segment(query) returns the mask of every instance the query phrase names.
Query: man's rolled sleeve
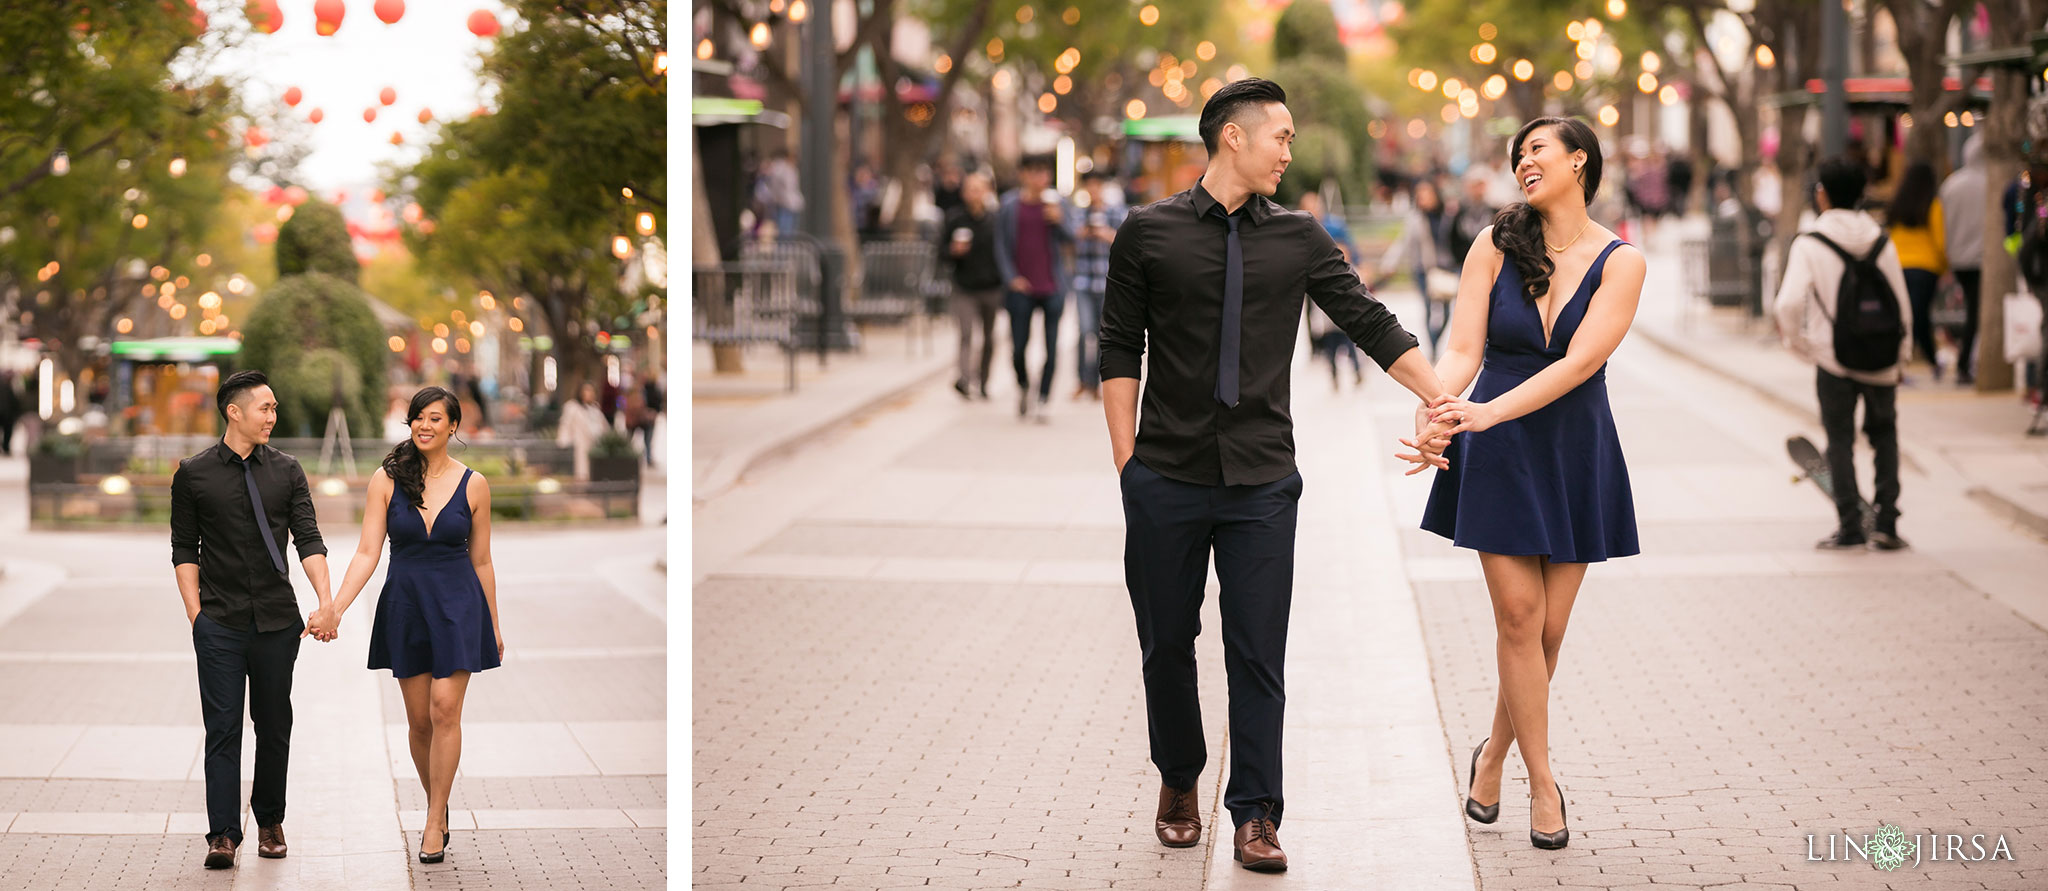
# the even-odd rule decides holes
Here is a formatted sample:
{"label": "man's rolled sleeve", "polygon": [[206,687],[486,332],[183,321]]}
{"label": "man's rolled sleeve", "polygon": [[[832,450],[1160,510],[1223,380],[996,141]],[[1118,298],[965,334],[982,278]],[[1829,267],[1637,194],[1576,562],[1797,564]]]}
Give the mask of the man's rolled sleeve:
{"label": "man's rolled sleeve", "polygon": [[1099,369],[1102,380],[1140,377],[1146,341],[1147,313],[1149,300],[1148,283],[1142,256],[1142,212],[1132,212],[1118,230],[1111,244],[1099,336]]}
{"label": "man's rolled sleeve", "polygon": [[292,535],[301,562],[315,555],[326,555],[328,551],[318,529],[308,479],[302,467],[295,462],[292,466],[293,490],[290,511]]}
{"label": "man's rolled sleeve", "polygon": [[197,565],[200,561],[200,539],[196,505],[192,483],[182,465],[174,474],[171,486],[171,515],[170,519],[173,566],[185,564]]}
{"label": "man's rolled sleeve", "polygon": [[1314,259],[1307,276],[1307,295],[1361,348],[1384,370],[1417,345],[1417,339],[1403,328],[1394,314],[1375,298],[1340,252],[1331,236],[1319,225],[1314,225],[1310,237],[1315,240]]}

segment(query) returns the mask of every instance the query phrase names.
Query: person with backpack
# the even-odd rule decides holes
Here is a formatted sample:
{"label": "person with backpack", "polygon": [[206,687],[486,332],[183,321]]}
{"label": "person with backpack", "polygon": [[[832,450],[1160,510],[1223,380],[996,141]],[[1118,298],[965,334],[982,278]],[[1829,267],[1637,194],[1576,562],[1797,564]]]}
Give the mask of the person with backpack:
{"label": "person with backpack", "polygon": [[[1898,535],[1899,451],[1896,425],[1896,392],[1912,350],[1911,325],[1904,274],[1897,250],[1876,220],[1857,210],[1867,182],[1863,167],[1851,161],[1833,158],[1819,165],[1813,199],[1819,214],[1812,227],[1792,240],[1774,310],[1780,334],[1789,350],[1817,366],[1816,387],[1839,523],[1835,533],[1817,543],[1819,549],[1862,547],[1891,552],[1908,546]],[[1866,534],[1853,458],[1856,405],[1864,403],[1864,429],[1875,455],[1874,528]]]}

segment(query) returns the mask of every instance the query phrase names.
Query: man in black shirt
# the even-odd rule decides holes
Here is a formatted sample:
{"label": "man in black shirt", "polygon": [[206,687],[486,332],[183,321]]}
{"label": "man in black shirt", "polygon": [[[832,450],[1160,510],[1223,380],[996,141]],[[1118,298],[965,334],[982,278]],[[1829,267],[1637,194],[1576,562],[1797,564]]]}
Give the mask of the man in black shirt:
{"label": "man in black shirt", "polygon": [[[1284,700],[1283,670],[1301,478],[1295,470],[1288,385],[1305,294],[1397,381],[1427,402],[1444,394],[1441,383],[1408,332],[1372,297],[1323,227],[1307,214],[1289,212],[1269,200],[1292,156],[1293,122],[1279,86],[1254,78],[1231,83],[1209,98],[1198,125],[1211,159],[1201,182],[1186,192],[1132,211],[1112,245],[1100,337],[1104,404],[1127,517],[1125,568],[1141,643],[1152,760],[1163,776],[1155,832],[1169,847],[1193,846],[1202,832],[1194,788],[1206,758],[1196,685],[1194,646],[1211,548],[1215,551],[1230,697],[1231,780],[1224,801],[1236,824],[1235,857],[1247,870],[1278,871],[1287,868],[1276,834],[1282,817],[1281,746]],[[1440,468],[1442,440],[1432,435],[1411,461]],[[1138,380],[1150,338],[1143,430],[1137,427]]]}
{"label": "man in black shirt", "polygon": [[[290,694],[299,641],[309,633],[324,641],[335,638],[326,551],[317,527],[306,474],[293,458],[267,445],[276,418],[277,399],[261,372],[243,371],[226,378],[216,397],[226,430],[221,442],[181,462],[172,480],[171,539],[176,579],[192,629],[206,738],[204,761],[209,822],[207,869],[231,868],[241,840],[240,765],[245,687],[257,742],[250,806],[259,828],[259,855],[268,859],[287,856],[282,828],[292,715]],[[282,551],[288,533],[321,606],[303,624]]]}

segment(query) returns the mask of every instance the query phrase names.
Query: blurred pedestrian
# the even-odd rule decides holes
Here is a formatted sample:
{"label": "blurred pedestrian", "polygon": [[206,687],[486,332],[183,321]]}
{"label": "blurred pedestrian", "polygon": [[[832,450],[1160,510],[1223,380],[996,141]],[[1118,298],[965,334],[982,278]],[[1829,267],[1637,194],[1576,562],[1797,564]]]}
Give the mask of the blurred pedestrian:
{"label": "blurred pedestrian", "polygon": [[778,147],[762,170],[756,185],[758,201],[766,207],[779,235],[788,236],[798,231],[799,217],[806,206],[801,189],[799,173],[787,149]]}
{"label": "blurred pedestrian", "polygon": [[1962,292],[1965,312],[1964,325],[1957,338],[1956,382],[1960,385],[1973,385],[1975,348],[1980,321],[1984,226],[1987,185],[1982,132],[1973,132],[1963,146],[1963,163],[1943,181],[1939,193],[1945,236],[1944,248],[1951,273]]}
{"label": "blurred pedestrian", "polygon": [[1933,378],[1939,382],[1943,373],[1932,315],[1941,276],[1946,272],[1944,213],[1932,164],[1917,160],[1908,167],[1886,211],[1887,233],[1897,252],[1911,306],[1913,339],[1932,368]]}
{"label": "blurred pedestrian", "polygon": [[[1823,549],[1873,548],[1893,551],[1907,546],[1898,535],[1899,451],[1896,422],[1896,391],[1912,352],[1910,308],[1902,296],[1908,291],[1899,251],[1876,221],[1858,209],[1868,180],[1861,163],[1840,157],[1820,164],[1812,200],[1819,213],[1811,228],[1792,241],[1774,311],[1783,343],[1796,355],[1817,366],[1816,385],[1839,528],[1816,545]],[[1866,535],[1854,460],[1855,420],[1857,402],[1863,402],[1865,431],[1875,456],[1874,529]],[[1855,285],[1856,293],[1842,294],[1844,285]]]}
{"label": "blurred pedestrian", "polygon": [[15,371],[0,369],[0,455],[12,456],[12,443],[15,427],[22,413],[23,400],[18,390],[18,381]]}
{"label": "blurred pedestrian", "polygon": [[1484,230],[1493,224],[1498,208],[1506,205],[1496,204],[1488,200],[1489,184],[1483,175],[1475,172],[1467,174],[1464,180],[1464,193],[1450,210],[1451,217],[1446,229],[1445,240],[1449,249],[1448,262],[1455,268],[1461,269],[1466,255]]}
{"label": "blurred pedestrian", "polygon": [[[997,262],[993,187],[987,175],[977,172],[964,177],[961,188],[961,205],[953,210],[941,228],[946,234],[940,253],[951,268],[953,291],[950,301],[958,335],[958,367],[954,388],[963,399],[988,398],[987,383],[992,364],[995,326],[1003,305],[1003,275]],[[976,345],[979,337],[978,361]]]}
{"label": "blurred pedestrian", "polygon": [[1673,152],[1660,147],[1659,151],[1666,159],[1665,164],[1666,194],[1668,198],[1668,212],[1674,216],[1682,216],[1689,210],[1695,171],[1690,155],[1685,152]]}
{"label": "blurred pedestrian", "polygon": [[610,427],[598,402],[598,387],[587,380],[579,388],[577,398],[564,404],[558,424],[557,445],[572,448],[573,474],[577,481],[589,480],[589,461],[590,453],[596,442]]}
{"label": "blurred pedestrian", "polygon": [[[1074,243],[1075,212],[1051,185],[1053,162],[1051,155],[1030,155],[1020,161],[1019,186],[1003,197],[997,213],[996,258],[1007,286],[1006,305],[1010,320],[1014,367],[1019,388],[1018,416],[1046,422],[1052,380],[1057,368],[1059,323],[1070,281],[1061,249]],[[1045,357],[1034,404],[1027,355],[1033,314],[1042,316]]]}
{"label": "blurred pedestrian", "polygon": [[964,181],[966,176],[958,162],[950,156],[940,161],[933,175],[932,190],[932,199],[942,218],[950,216],[953,211],[963,206]]}
{"label": "blurred pedestrian", "polygon": [[1375,279],[1389,275],[1405,263],[1417,289],[1423,298],[1428,342],[1432,358],[1436,356],[1441,335],[1448,323],[1457,288],[1458,274],[1449,263],[1448,233],[1450,222],[1433,179],[1421,179],[1413,187],[1413,202],[1404,219],[1402,231],[1377,264]]}
{"label": "blurred pedestrian", "polygon": [[665,389],[660,379],[660,371],[650,368],[641,383],[641,403],[645,413],[641,430],[644,442],[644,453],[648,466],[655,466],[655,453],[653,443],[657,425],[665,413]]}
{"label": "blurred pedestrian", "polygon": [[1127,207],[1107,194],[1108,175],[1096,168],[1082,175],[1084,206],[1080,209],[1082,226],[1074,248],[1076,264],[1073,282],[1080,337],[1077,347],[1079,384],[1073,398],[1100,400],[1100,372],[1097,346],[1108,268],[1110,246],[1128,213]]}

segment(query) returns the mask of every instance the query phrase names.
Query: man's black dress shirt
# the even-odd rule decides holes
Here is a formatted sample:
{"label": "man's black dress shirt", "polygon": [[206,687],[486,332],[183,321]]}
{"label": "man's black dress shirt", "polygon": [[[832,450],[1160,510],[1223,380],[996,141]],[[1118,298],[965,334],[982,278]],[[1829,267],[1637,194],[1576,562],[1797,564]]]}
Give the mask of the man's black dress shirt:
{"label": "man's black dress shirt", "polygon": [[268,528],[259,531],[245,478],[242,459],[223,442],[182,461],[172,480],[171,538],[173,564],[198,564],[201,612],[226,628],[247,629],[253,621],[258,631],[269,632],[298,627],[302,619],[289,576],[278,572],[260,535],[270,535],[283,555],[288,532],[301,560],[327,552],[318,529],[306,474],[294,458],[266,444],[253,447],[248,462],[263,502]]}
{"label": "man's black dress shirt", "polygon": [[1289,211],[1256,193],[1237,211],[1243,266],[1239,404],[1231,409],[1215,399],[1228,225],[1215,198],[1198,182],[1191,190],[1133,210],[1112,244],[1100,336],[1101,378],[1139,378],[1149,333],[1150,362],[1134,456],[1153,471],[1172,479],[1203,485],[1262,485],[1286,478],[1295,471],[1290,408],[1290,368],[1307,295],[1384,370],[1418,343],[1371,294],[1320,223],[1307,213]]}

